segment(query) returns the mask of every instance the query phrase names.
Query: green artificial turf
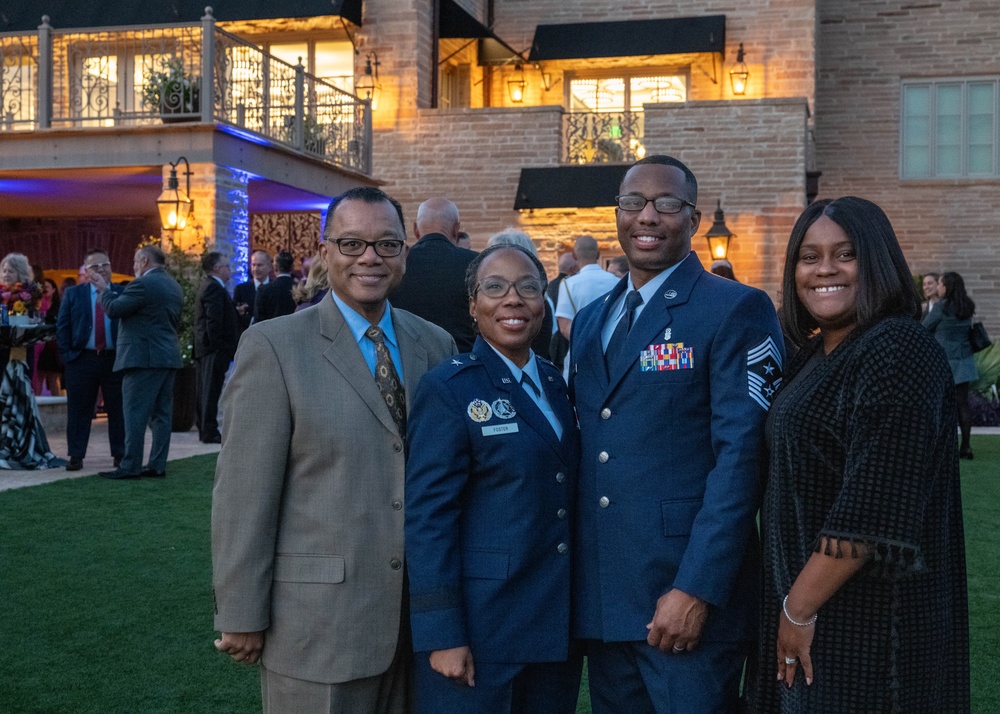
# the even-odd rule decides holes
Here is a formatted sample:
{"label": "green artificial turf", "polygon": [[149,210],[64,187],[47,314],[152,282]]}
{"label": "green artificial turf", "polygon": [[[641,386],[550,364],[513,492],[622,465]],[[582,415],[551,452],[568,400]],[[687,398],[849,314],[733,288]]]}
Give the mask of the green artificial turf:
{"label": "green artificial turf", "polygon": [[[90,477],[0,493],[0,711],[7,713],[176,713],[260,711],[257,671],[234,663],[214,651],[210,578],[209,523],[211,486],[215,457],[208,455],[170,463],[168,479],[113,482]],[[1000,712],[1000,579],[995,554],[1000,535],[1000,436],[973,437],[974,461],[962,461],[970,601],[973,712]],[[577,712],[591,711],[585,686]]]}

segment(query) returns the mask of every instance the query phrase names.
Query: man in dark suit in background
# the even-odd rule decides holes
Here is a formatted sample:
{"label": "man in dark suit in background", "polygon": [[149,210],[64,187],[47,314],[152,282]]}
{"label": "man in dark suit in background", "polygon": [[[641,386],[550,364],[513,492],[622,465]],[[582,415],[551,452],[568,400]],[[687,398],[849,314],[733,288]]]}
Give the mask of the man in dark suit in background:
{"label": "man in dark suit in background", "polygon": [[257,290],[254,323],[277,317],[290,314],[294,312],[296,305],[292,295],[292,290],[294,283],[291,273],[294,263],[294,257],[288,251],[281,251],[275,255],[276,276],[270,283]]}
{"label": "man in dark suit in background", "polygon": [[[177,333],[183,301],[182,288],[164,269],[166,255],[156,246],[144,246],[135,253],[133,269],[136,277],[120,294],[108,289],[108,281],[100,274],[92,273],[89,278],[97,291],[105,313],[113,319],[120,319],[115,370],[123,373],[123,402],[125,421],[125,453],[116,471],[100,473],[102,477],[116,480],[143,477],[164,477],[171,435],[173,403],[173,384],[176,370],[183,366]],[[147,466],[142,465],[146,424],[152,429],[152,445]]]}
{"label": "man in dark suit in background", "polygon": [[[66,471],[77,471],[82,469],[87,450],[96,401],[100,388],[108,418],[108,436],[111,453],[117,466],[125,450],[125,435],[122,408],[122,373],[114,371],[119,320],[108,317],[103,309],[96,289],[88,281],[66,289],[57,318],[57,343],[65,365],[64,384],[67,391],[67,442],[69,461]],[[111,264],[107,252],[102,249],[90,249],[83,260],[86,273],[96,272],[109,284],[111,279]],[[110,285],[108,289],[117,294],[123,290],[122,286]]]}
{"label": "man in dark suit in background", "polygon": [[413,232],[419,241],[410,249],[406,262],[406,272],[399,287],[390,297],[393,306],[406,310],[442,327],[454,338],[459,352],[470,352],[475,339],[465,279],[466,269],[477,253],[457,246],[460,229],[459,213],[455,204],[446,198],[430,198],[419,206]]}
{"label": "man in dark suit in background", "polygon": [[250,279],[234,287],[233,300],[239,316],[239,330],[240,334],[249,327],[254,316],[257,291],[263,286],[269,283],[273,264],[270,254],[261,250],[252,252],[250,266]]}
{"label": "man in dark suit in background", "polygon": [[239,339],[238,316],[236,309],[224,286],[231,273],[228,258],[221,253],[213,251],[206,254],[201,261],[205,276],[199,287],[195,304],[194,341],[194,355],[197,369],[196,396],[199,437],[203,443],[222,443],[217,421],[218,405],[227,369],[235,354]]}

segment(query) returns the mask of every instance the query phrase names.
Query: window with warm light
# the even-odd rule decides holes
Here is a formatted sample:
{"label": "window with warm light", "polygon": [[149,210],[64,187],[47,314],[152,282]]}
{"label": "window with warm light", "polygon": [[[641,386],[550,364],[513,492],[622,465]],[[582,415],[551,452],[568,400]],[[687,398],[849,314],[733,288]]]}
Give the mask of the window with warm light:
{"label": "window with warm light", "polygon": [[581,112],[600,112],[641,111],[644,103],[681,102],[686,101],[687,91],[686,77],[675,74],[605,77],[574,77],[569,80],[567,87],[570,111]]}
{"label": "window with warm light", "polygon": [[11,101],[4,101],[0,107],[0,122],[4,130],[29,130],[34,127],[30,124],[35,120],[36,97],[35,90],[36,82],[35,78],[36,66],[27,56],[16,56],[12,53],[3,57],[2,70],[2,93],[0,97],[11,97]]}
{"label": "window with warm light", "polygon": [[306,71],[346,92],[354,93],[354,53],[350,41],[309,40],[291,43],[273,43],[264,46],[265,51],[294,66],[301,60]]}
{"label": "window with warm light", "polygon": [[900,172],[903,179],[997,177],[1000,173],[1000,79],[996,78],[907,81],[903,83],[901,95],[901,131]]}

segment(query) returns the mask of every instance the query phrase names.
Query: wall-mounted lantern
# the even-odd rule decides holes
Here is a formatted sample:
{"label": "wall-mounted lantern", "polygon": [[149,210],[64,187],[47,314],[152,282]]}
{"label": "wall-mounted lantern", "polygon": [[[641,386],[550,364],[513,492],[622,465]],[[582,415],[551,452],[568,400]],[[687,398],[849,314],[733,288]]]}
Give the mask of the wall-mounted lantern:
{"label": "wall-mounted lantern", "polygon": [[515,71],[507,83],[510,99],[512,103],[522,103],[524,99],[524,91],[526,86],[522,66],[519,62],[515,67]]}
{"label": "wall-mounted lantern", "polygon": [[358,81],[355,88],[358,95],[361,99],[370,100],[372,112],[377,110],[381,91],[381,86],[379,82],[378,69],[380,65],[377,52],[373,51],[367,54],[365,67],[363,75]]}
{"label": "wall-mounted lantern", "polygon": [[743,43],[740,43],[737,54],[737,60],[729,72],[733,94],[737,96],[741,96],[745,95],[748,83],[749,73],[747,66],[744,60],[745,53],[744,52]]}
{"label": "wall-mounted lantern", "polygon": [[[193,210],[193,202],[190,196],[190,178],[192,174],[188,160],[182,156],[177,161],[170,163],[171,168],[167,187],[160,195],[156,202],[161,219],[161,224],[164,230],[182,230],[187,226],[187,221]],[[177,171],[177,166],[182,160],[185,164],[186,191],[180,191]]]}
{"label": "wall-mounted lantern", "polygon": [[721,199],[719,199],[714,215],[714,219],[713,224],[705,235],[708,243],[712,260],[723,260],[728,258],[728,254],[730,241],[735,235],[728,228],[725,223],[723,209],[721,209]]}

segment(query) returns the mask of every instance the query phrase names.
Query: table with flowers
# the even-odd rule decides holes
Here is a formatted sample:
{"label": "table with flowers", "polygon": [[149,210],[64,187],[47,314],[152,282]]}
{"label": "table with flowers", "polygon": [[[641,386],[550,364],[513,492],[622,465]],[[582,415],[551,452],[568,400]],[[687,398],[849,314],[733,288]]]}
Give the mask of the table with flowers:
{"label": "table with flowers", "polygon": [[41,291],[36,284],[18,285],[0,287],[0,300],[7,309],[9,325],[0,325],[0,348],[10,351],[0,382],[0,407],[2,411],[2,425],[0,429],[0,469],[27,470],[44,469],[64,466],[67,462],[51,453],[28,376],[26,360],[28,346],[55,338],[55,325],[39,324],[33,314],[41,297]]}

